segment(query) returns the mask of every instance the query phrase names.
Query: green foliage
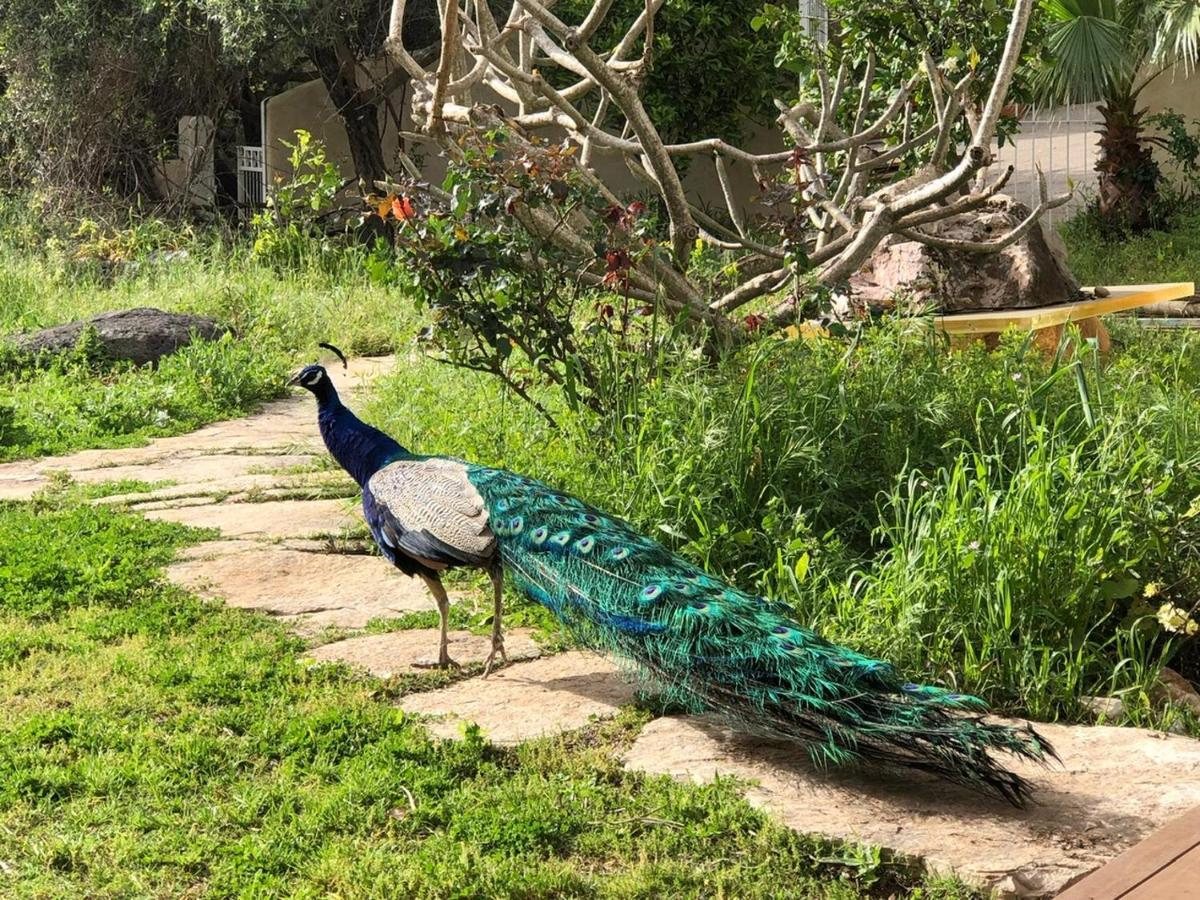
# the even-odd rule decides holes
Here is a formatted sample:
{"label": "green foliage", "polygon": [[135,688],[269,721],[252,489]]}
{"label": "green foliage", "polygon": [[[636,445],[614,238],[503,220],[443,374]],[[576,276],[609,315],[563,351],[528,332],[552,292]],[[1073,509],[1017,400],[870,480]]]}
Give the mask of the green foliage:
{"label": "green foliage", "polygon": [[[94,606],[122,608],[134,605],[160,582],[156,570],[169,562],[186,529],[173,523],[157,522],[115,512],[106,506],[73,505],[66,514],[27,505],[8,504],[0,507],[0,555],[5,561],[0,570],[0,609],[35,621],[54,620],[69,610]],[[30,535],[39,534],[36,549],[31,546]],[[12,657],[10,652],[0,654],[0,658]]]}
{"label": "green foliage", "polygon": [[[775,48],[756,34],[750,25],[756,6],[735,0],[666,0],[656,13],[653,63],[642,94],[649,114],[665,141],[671,142],[714,137],[737,140],[747,120],[768,121],[775,116],[772,103],[775,96],[785,96],[794,81],[774,65]],[[614,46],[645,7],[644,0],[616,0],[592,46],[598,50]],[[591,0],[564,0],[554,10],[565,22],[580,23],[592,5]]]}
{"label": "green foliage", "polygon": [[53,8],[32,0],[7,0],[0,12],[0,72],[4,72],[0,94],[0,131],[7,138],[8,181],[22,186],[51,189],[58,202],[84,192],[107,199],[140,193],[154,198],[152,172],[156,159],[177,155],[170,149],[177,138],[179,117],[200,114],[216,118],[225,107],[240,75],[222,56],[219,42],[190,3],[84,0]]}
{"label": "green foliage", "polygon": [[[221,418],[243,414],[282,392],[288,372],[315,358],[317,341],[331,341],[354,354],[388,353],[412,338],[413,327],[400,312],[398,294],[371,286],[363,272],[358,251],[305,252],[306,266],[285,270],[258,262],[251,253],[228,248],[204,233],[185,246],[189,253],[156,260],[157,239],[147,244],[121,230],[113,238],[98,234],[88,242],[110,248],[121,242],[121,258],[100,266],[99,255],[78,259],[70,228],[62,235],[20,231],[17,246],[9,246],[7,230],[0,239],[0,387],[0,458],[64,452],[78,448],[138,444],[153,436],[178,433]],[[107,363],[86,348],[34,366],[2,336],[57,324],[108,310],[147,306],[208,315],[230,326],[234,336],[217,342],[196,344],[166,359],[156,368]],[[151,227],[138,225],[138,234],[158,233]]]}
{"label": "green foliage", "polygon": [[147,438],[189,431],[205,423],[243,413],[281,392],[286,368],[281,354],[226,336],[215,342],[198,341],[163,359],[157,367],[137,367],[127,364],[108,365],[89,351],[85,334],[76,352],[55,358],[43,369],[10,369],[0,376],[0,388],[11,411],[0,434],[0,459],[64,452],[70,449],[140,443]]}
{"label": "green foliage", "polygon": [[[452,163],[442,186],[450,199],[443,203],[430,196],[385,198],[378,212],[393,223],[395,264],[379,266],[376,278],[403,282],[429,323],[420,339],[437,358],[460,368],[492,374],[553,423],[553,417],[530,389],[537,383],[559,388],[570,407],[599,409],[611,399],[613,382],[657,352],[660,316],[653,305],[632,301],[628,293],[630,267],[636,261],[662,252],[656,237],[657,223],[641,202],[609,207],[588,183],[574,158],[577,147],[525,141],[498,128],[463,138],[463,160]],[[561,249],[546,234],[583,215],[591,227],[589,242],[577,251]],[[589,292],[579,273],[604,258],[603,295]],[[632,333],[651,338],[635,348]],[[378,254],[367,259],[369,271],[379,259]]]}
{"label": "green foliage", "polygon": [[1170,107],[1145,118],[1145,123],[1160,133],[1148,139],[1165,152],[1169,160],[1170,190],[1166,199],[1168,205],[1176,208],[1176,212],[1192,202],[1200,191],[1200,119],[1188,120]]}
{"label": "green foliage", "polygon": [[294,142],[280,141],[289,150],[290,178],[269,187],[266,208],[252,217],[253,254],[263,261],[280,268],[305,268],[313,254],[318,258],[331,254],[335,249],[326,232],[334,224],[328,221],[337,195],[344,183],[337,166],[328,158],[323,142],[314,139],[308,131],[297,129]]}
{"label": "green foliage", "polygon": [[[304,645],[265,617],[201,602],[163,583],[160,568],[176,546],[194,539],[195,533],[135,516],[71,505],[34,507],[0,505],[0,858],[6,860],[4,896],[269,895],[372,897],[775,897],[781,883],[808,897],[927,896],[919,875],[875,850],[805,838],[770,821],[739,798],[740,786],[728,779],[696,788],[625,772],[616,753],[646,720],[636,710],[578,735],[535,741],[513,750],[492,748],[474,731],[462,742],[439,742],[388,702],[389,687],[342,666],[312,666],[299,659]],[[938,896],[971,896],[964,888],[930,882]]]}
{"label": "green foliage", "polygon": [[1056,368],[1019,338],[991,354],[980,349],[950,353],[915,323],[867,330],[849,345],[831,340],[768,341],[718,367],[672,355],[663,367],[672,375],[645,386],[606,416],[560,412],[568,431],[560,437],[483,381],[459,383],[418,371],[399,371],[382,384],[370,415],[419,452],[448,453],[538,476],[632,522],[738,586],[782,599],[825,635],[896,663],[910,678],[978,690],[1002,709],[1074,718],[1080,695],[1125,691],[1136,714],[1152,722],[1144,692],[1156,667],[1185,650],[1174,633],[1136,626],[1139,594],[1149,584],[1171,585],[1175,597],[1194,597],[1200,580],[1200,557],[1194,549],[1192,501],[1199,493],[1200,375],[1191,338],[1116,330],[1118,356],[1107,369],[1097,368],[1086,348],[1077,348],[1083,368],[1062,360]]}
{"label": "green foliage", "polygon": [[1043,54],[1035,61],[1032,81],[1037,97],[1047,102],[1098,102],[1103,116],[1097,166],[1100,182],[1097,210],[1099,221],[1115,232],[1126,230],[1140,231],[1160,224],[1163,214],[1157,195],[1160,172],[1150,150],[1155,143],[1174,153],[1183,149],[1179,141],[1165,143],[1145,133],[1144,110],[1139,108],[1139,96],[1150,80],[1169,66],[1178,64],[1189,70],[1200,58],[1200,18],[1192,1],[1154,0],[1043,0],[1042,7],[1048,20]]}
{"label": "green foliage", "polygon": [[[970,90],[982,102],[990,88],[1007,36],[1012,4],[990,1],[966,5],[950,0],[935,0],[918,3],[879,3],[868,0],[827,0],[830,42],[823,47],[810,38],[817,24],[803,17],[794,4],[767,3],[753,22],[754,28],[771,39],[763,42],[778,46],[776,64],[801,76],[801,94],[817,100],[813,75],[818,56],[826,54],[834,58],[834,63],[847,62],[853,75],[851,85],[862,75],[869,52],[876,57],[876,104],[883,106],[902,85],[923,69],[926,51],[954,82],[971,70],[977,73]],[[934,123],[934,103],[924,78],[916,85],[912,125],[917,131]],[[1019,70],[1008,93],[1011,101],[1022,101],[1030,95],[1023,70]],[[858,90],[847,90],[841,113],[852,118],[859,102]],[[1026,53],[1032,53],[1039,40],[1039,24],[1035,17],[1026,39]],[[1005,140],[1017,126],[1014,118],[1004,116],[999,125],[1000,140]],[[967,138],[965,125],[956,137]]]}
{"label": "green foliage", "polygon": [[1091,215],[1078,215],[1062,227],[1062,233],[1068,247],[1071,269],[1083,283],[1091,285],[1138,284],[1178,281],[1193,281],[1200,270],[1200,215],[1184,208],[1175,213],[1170,231],[1153,230],[1137,235],[1122,235],[1118,240]]}

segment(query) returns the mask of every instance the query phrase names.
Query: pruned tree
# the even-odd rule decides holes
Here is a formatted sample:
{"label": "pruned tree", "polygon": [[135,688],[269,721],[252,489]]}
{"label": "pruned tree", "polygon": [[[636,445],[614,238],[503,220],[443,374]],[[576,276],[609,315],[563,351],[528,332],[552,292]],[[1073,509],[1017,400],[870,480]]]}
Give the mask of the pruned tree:
{"label": "pruned tree", "polygon": [[[556,210],[515,198],[505,210],[538,238],[579,256],[583,281],[611,284],[611,261],[596,252],[597,223],[624,204],[591,167],[597,153],[615,154],[662,201],[668,237],[662,246],[624,261],[621,290],[642,300],[659,300],[673,313],[730,333],[734,311],[780,292],[802,273],[818,284],[837,285],[861,267],[881,242],[893,235],[966,252],[995,253],[1022,237],[1045,211],[1066,202],[1070,195],[1050,197],[1042,180],[1040,201],[1019,226],[986,242],[958,242],[937,235],[939,221],[984,207],[1002,188],[1012,171],[992,172],[994,134],[1021,51],[1034,0],[1015,0],[1003,52],[987,92],[973,91],[974,69],[954,80],[929,57],[901,88],[884,97],[876,87],[874,56],[855,66],[848,56],[817,55],[814,98],[791,104],[778,101],[778,124],[790,149],[757,154],[715,137],[671,144],[663,140],[638,92],[653,59],[655,14],[664,0],[650,0],[616,43],[602,50],[592,45],[613,1],[596,0],[581,22],[566,23],[552,12],[552,0],[514,0],[506,20],[500,23],[489,4],[475,0],[442,0],[441,51],[436,67],[423,67],[405,45],[401,31],[407,0],[393,0],[391,33],[385,46],[395,64],[411,76],[414,122],[453,160],[462,160],[464,136],[501,131],[523,154],[535,154],[544,134],[558,134],[577,149],[576,174],[602,202]],[[679,163],[701,155],[712,156],[723,190],[726,212],[710,214],[683,190]],[[737,278],[717,295],[688,269],[696,240],[737,255]],[[750,166],[776,215],[759,222],[748,221],[733,191],[728,167],[735,163]],[[936,112],[930,127],[914,128],[913,92],[927,80]],[[795,320],[798,298],[793,294],[762,314],[778,326]],[[905,159],[921,160],[916,171],[900,178],[894,164]],[[953,140],[961,121],[970,140]]]}

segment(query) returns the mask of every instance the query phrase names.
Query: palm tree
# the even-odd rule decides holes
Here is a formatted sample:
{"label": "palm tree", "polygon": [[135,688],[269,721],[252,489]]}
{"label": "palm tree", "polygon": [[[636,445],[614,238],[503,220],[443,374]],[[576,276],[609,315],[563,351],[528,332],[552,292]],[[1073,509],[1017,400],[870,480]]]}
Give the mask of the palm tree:
{"label": "palm tree", "polygon": [[1098,203],[1100,215],[1107,224],[1141,230],[1153,222],[1160,172],[1152,154],[1152,146],[1162,141],[1145,134],[1145,108],[1138,108],[1138,97],[1146,85],[1170,66],[1181,65],[1189,69],[1200,60],[1200,0],[1042,0],[1042,9],[1048,17],[1044,53],[1032,80],[1036,92],[1044,102],[1098,103],[1102,119],[1096,168],[1099,174]]}

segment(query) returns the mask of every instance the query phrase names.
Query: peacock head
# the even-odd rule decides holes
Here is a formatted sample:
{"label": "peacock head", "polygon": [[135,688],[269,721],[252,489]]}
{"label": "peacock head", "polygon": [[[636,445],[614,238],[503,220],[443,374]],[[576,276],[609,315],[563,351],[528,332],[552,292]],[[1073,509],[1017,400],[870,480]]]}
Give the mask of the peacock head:
{"label": "peacock head", "polygon": [[[304,367],[288,382],[288,386],[300,386],[310,391],[320,400],[336,396],[336,392],[325,367],[319,364],[311,364]],[[343,353],[335,347],[329,344],[322,343],[317,346],[329,349],[335,353],[341,360],[344,367],[348,368],[348,364]]]}
{"label": "peacock head", "polygon": [[289,386],[299,386],[316,393],[329,383],[328,373],[324,367],[318,364],[312,364],[304,367],[291,378],[288,383]]}

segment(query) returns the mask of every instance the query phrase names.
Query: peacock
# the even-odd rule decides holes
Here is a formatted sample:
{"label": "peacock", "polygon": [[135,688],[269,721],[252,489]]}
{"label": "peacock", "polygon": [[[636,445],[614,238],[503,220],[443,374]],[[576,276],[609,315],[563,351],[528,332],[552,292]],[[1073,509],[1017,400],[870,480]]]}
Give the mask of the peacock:
{"label": "peacock", "polygon": [[549,609],[581,644],[632,661],[673,704],[689,711],[719,713],[740,727],[767,737],[801,741],[819,766],[869,762],[930,772],[1023,805],[1030,792],[1029,782],[994,761],[991,750],[1043,762],[1055,756],[1052,747],[1030,725],[1012,726],[985,720],[982,700],[945,689],[906,682],[890,665],[831,642],[795,622],[783,604],[729,586],[613,516],[531,477],[447,457],[415,454],[344,406],[324,366],[312,363],[291,380],[316,396],[318,428],[329,453],[361,486],[363,515],[383,556],[404,573],[424,579],[441,615],[437,667],[457,666],[448,654],[448,599],[440,574],[454,567],[480,568],[490,575],[494,604],[490,653],[485,664],[485,678],[497,659],[507,663],[501,626],[503,574],[527,597]]}

